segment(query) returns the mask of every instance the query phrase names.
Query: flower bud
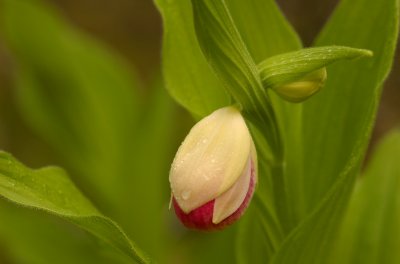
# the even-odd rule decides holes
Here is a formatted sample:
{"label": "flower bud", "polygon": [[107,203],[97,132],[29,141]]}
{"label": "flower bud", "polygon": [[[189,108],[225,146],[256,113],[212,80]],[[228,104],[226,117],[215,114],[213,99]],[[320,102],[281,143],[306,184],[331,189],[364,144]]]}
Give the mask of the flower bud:
{"label": "flower bud", "polygon": [[307,99],[321,89],[325,82],[327,77],[326,68],[322,68],[312,72],[308,74],[299,80],[294,82],[288,83],[281,86],[275,87],[273,88],[275,92],[285,99],[291,102],[301,102]]}
{"label": "flower bud", "polygon": [[225,107],[214,112],[197,123],[192,129],[181,145],[173,161],[169,177],[172,191],[172,201],[176,214],[183,224],[190,228],[205,230],[221,229],[237,220],[244,212],[250,201],[254,191],[257,180],[257,156],[254,144],[244,119],[239,111],[234,107]]}

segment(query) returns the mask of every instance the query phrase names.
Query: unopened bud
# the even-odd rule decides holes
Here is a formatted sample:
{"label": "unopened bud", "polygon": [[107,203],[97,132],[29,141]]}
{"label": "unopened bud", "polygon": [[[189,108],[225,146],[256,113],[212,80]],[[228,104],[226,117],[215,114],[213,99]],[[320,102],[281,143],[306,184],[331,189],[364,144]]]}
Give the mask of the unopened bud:
{"label": "unopened bud", "polygon": [[320,69],[312,72],[308,74],[299,80],[294,82],[288,83],[277,87],[273,87],[273,90],[285,99],[291,102],[301,102],[305,100],[320,90],[326,81],[327,75],[325,67]]}
{"label": "unopened bud", "polygon": [[247,126],[240,112],[234,107],[225,107],[214,112],[197,123],[191,130],[180,147],[173,161],[169,177],[171,186],[173,203],[176,214],[184,225],[191,228],[206,230],[220,229],[232,223],[242,215],[247,207],[253,194],[257,180],[257,156],[254,144]]}

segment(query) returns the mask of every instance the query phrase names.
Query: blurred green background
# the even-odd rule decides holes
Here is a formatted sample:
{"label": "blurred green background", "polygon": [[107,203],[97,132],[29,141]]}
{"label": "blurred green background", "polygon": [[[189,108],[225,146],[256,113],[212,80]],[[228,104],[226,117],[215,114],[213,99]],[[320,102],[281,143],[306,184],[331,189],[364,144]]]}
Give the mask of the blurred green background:
{"label": "blurred green background", "polygon": [[[140,79],[147,84],[151,83],[153,77],[160,72],[162,27],[160,16],[151,0],[116,0],[112,1],[102,0],[51,0],[59,9],[74,25],[112,48],[128,60],[139,74]],[[39,160],[43,155],[52,157],[51,151],[25,126],[16,112],[12,97],[12,88],[11,77],[13,69],[13,61],[0,37],[0,147],[19,155],[30,164],[40,165],[45,164],[48,159]],[[315,0],[279,0],[278,2],[286,16],[298,32],[306,46],[311,44],[314,38],[321,28],[338,1],[334,0],[319,1]],[[400,122],[400,57],[398,49],[393,69],[385,85],[376,125],[373,136],[373,141]],[[31,158],[30,154],[34,148],[36,153]]]}
{"label": "blurred green background", "polygon": [[[77,28],[103,43],[112,50],[121,55],[128,63],[128,68],[132,70],[132,75],[138,74],[139,82],[143,84],[137,88],[142,95],[143,108],[150,108],[154,107],[153,90],[162,86],[160,79],[162,26],[160,16],[151,0],[51,0],[47,1],[56,6],[62,15]],[[0,148],[12,153],[19,159],[31,167],[38,167],[50,164],[55,164],[69,168],[49,144],[26,124],[16,104],[13,79],[16,65],[11,53],[7,48],[0,31]],[[34,236],[40,236],[42,229],[46,229],[42,221],[47,221],[48,225],[61,225],[67,234],[71,226],[52,219],[36,219],[36,212],[14,212],[20,218],[31,219],[9,227],[18,228],[24,243],[19,241],[10,243],[10,238],[18,240],[16,234],[9,235],[0,227],[0,263],[47,263],[38,257],[35,262],[29,262],[25,259],[13,260],[18,251],[12,248],[17,244],[21,251],[33,256],[41,250],[47,251],[46,245],[53,243],[61,243],[60,248],[69,248],[70,252],[78,251],[82,248],[94,248],[83,233],[73,229],[74,241],[83,241],[81,245],[73,246],[56,235],[50,236],[35,248],[30,248],[28,244],[37,243]],[[179,237],[187,234],[173,220],[173,214],[167,211],[168,199],[168,166],[173,158],[174,152],[193,122],[190,115],[170,100],[162,103],[170,105],[163,121],[168,128],[169,134],[165,136],[165,162],[154,171],[159,174],[165,171],[165,180],[161,183],[164,215],[165,219],[158,219],[172,225],[175,239],[170,245],[179,244]],[[305,45],[309,46],[331,13],[337,1],[331,0],[322,1],[314,0],[280,0],[279,3],[283,11],[299,33]],[[386,132],[400,123],[400,56],[397,52],[392,73],[386,83],[372,140],[372,144]],[[133,239],[139,238],[145,236],[133,227],[130,231],[130,220],[99,202],[94,191],[84,182],[74,175],[73,180],[96,204],[106,214],[116,219]],[[175,256],[172,249],[171,263],[184,263],[185,255]],[[7,208],[7,217],[4,210],[0,210],[0,218],[6,219],[14,210]],[[150,149],[157,150],[157,143],[144,141],[143,145],[150,144]],[[145,249],[153,248],[149,239],[142,242]],[[138,153],[139,160],[153,155]],[[203,235],[194,235],[194,240],[204,240]],[[1,200],[0,208],[10,206]],[[65,254],[54,249],[53,255]],[[146,219],[139,219],[137,223],[146,223]],[[11,216],[9,222],[5,220],[3,224],[14,222]],[[35,221],[41,222],[39,226],[35,225]],[[144,123],[144,127],[153,126]],[[143,172],[146,168],[137,169]],[[140,201],[133,204],[139,206]],[[143,226],[143,229],[152,228]],[[106,255],[111,253],[101,253]]]}

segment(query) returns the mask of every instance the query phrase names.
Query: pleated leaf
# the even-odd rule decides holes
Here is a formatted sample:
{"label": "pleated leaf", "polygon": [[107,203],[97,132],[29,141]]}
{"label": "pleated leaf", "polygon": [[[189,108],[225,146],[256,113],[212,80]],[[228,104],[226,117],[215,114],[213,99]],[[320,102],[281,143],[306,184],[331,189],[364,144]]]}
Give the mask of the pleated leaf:
{"label": "pleated leaf", "polygon": [[[366,58],[333,65],[328,68],[328,77],[325,88],[313,98],[304,103],[303,132],[305,147],[303,154],[306,158],[304,174],[305,189],[308,209],[313,208],[334,183],[337,176],[354,153],[359,140],[363,148],[367,145],[374,121],[383,83],[390,70],[396,45],[398,24],[398,0],[377,1],[367,0],[358,0],[354,1],[342,0],[316,41],[316,46],[335,45],[341,45],[371,50],[374,54],[372,58]],[[325,155],[320,155],[322,150]]]}
{"label": "pleated leaf", "polygon": [[344,65],[333,65],[328,68],[329,77],[325,88],[318,94],[303,104],[303,150],[304,170],[303,175],[306,212],[310,212],[304,221],[288,236],[271,263],[320,263],[329,255],[336,232],[347,204],[367,146],[374,120],[383,82],[387,76],[391,66],[397,39],[398,21],[398,2],[394,0],[379,1],[361,0],[351,1],[343,0],[339,5],[317,40],[317,45],[343,45],[368,49],[374,53],[373,58],[349,62]]}

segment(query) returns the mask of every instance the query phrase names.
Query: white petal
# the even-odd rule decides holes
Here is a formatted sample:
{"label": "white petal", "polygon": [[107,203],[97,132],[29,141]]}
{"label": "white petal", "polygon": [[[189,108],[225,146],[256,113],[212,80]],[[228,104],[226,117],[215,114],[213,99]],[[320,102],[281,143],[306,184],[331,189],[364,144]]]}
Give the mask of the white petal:
{"label": "white petal", "polygon": [[215,199],[212,222],[216,225],[228,217],[236,211],[240,207],[244,200],[249,189],[251,174],[251,157],[249,157],[246,167],[242,174],[235,184],[231,188],[221,195]]}
{"label": "white petal", "polygon": [[171,188],[174,196],[182,210],[187,213],[196,208],[215,198],[228,189],[237,181],[245,167],[249,156],[252,140],[245,122],[239,111],[232,107],[226,107],[216,111],[199,122],[194,126],[180,147],[173,162],[170,173],[170,178]]}

